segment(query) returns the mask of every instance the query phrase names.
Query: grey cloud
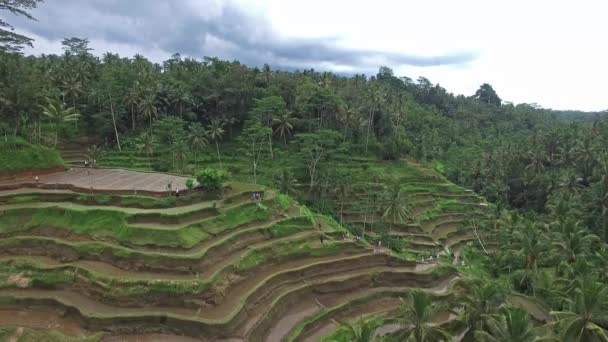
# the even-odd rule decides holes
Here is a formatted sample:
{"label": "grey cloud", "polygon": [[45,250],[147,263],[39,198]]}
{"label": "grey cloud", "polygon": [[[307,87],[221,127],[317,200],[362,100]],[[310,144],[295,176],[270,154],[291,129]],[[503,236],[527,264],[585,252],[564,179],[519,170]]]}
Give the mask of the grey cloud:
{"label": "grey cloud", "polygon": [[[423,66],[452,65],[464,64],[475,60],[477,56],[469,52],[437,56],[421,56],[360,49],[348,49],[337,46],[337,39],[280,39],[266,19],[250,15],[230,2],[225,3],[217,15],[199,12],[204,6],[194,8],[185,1],[159,0],[50,0],[40,5],[34,12],[37,22],[19,19],[14,26],[25,29],[50,40],[58,40],[71,36],[86,37],[92,40],[101,39],[110,42],[129,44],[149,49],[158,48],[168,53],[176,52],[194,57],[213,56],[228,59],[236,59],[250,65],[268,63],[274,67],[293,68],[305,66],[319,68],[320,64],[331,64],[351,67],[355,70],[373,70],[379,65],[398,66],[402,65]],[[210,44],[209,37],[219,40],[224,44]],[[213,6],[211,2],[199,1],[207,4]]]}

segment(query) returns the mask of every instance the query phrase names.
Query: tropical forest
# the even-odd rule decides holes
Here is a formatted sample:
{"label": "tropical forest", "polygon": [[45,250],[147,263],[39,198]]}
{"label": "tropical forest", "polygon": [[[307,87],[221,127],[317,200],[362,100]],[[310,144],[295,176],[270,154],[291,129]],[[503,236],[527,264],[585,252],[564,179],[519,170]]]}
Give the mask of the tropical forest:
{"label": "tropical forest", "polygon": [[[545,109],[541,105],[505,102],[489,83],[480,84],[477,92],[460,96],[424,77],[408,78],[381,64],[373,74],[277,68],[212,57],[192,57],[175,54],[160,63],[140,54],[129,56],[93,49],[87,37],[68,37],[61,40],[62,53],[32,55],[23,52],[33,41],[0,18],[0,340],[5,341],[507,341],[608,341],[608,113]],[[32,19],[32,9],[55,4],[33,0],[0,0],[1,17]]]}

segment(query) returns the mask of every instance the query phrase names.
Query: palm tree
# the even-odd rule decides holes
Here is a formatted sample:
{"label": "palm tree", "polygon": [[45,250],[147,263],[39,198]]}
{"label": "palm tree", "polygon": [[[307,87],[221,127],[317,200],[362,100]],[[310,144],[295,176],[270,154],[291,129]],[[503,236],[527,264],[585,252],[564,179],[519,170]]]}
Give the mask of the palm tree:
{"label": "palm tree", "polygon": [[74,122],[78,120],[81,114],[75,113],[75,108],[73,107],[66,109],[63,104],[54,104],[52,100],[47,99],[49,104],[45,107],[41,106],[44,115],[48,117],[54,126],[55,130],[55,136],[54,143],[53,147],[56,147],[58,140],[58,134],[60,126],[64,123],[69,122]]}
{"label": "palm tree", "polygon": [[582,139],[578,139],[576,144],[574,148],[575,160],[582,168],[582,176],[584,182],[588,182],[588,178],[591,176],[593,167],[596,161],[595,156],[597,150],[592,136],[587,136]]}
{"label": "palm tree", "polygon": [[214,141],[215,142],[218,159],[218,160],[220,164],[220,168],[222,168],[222,163],[219,150],[219,146],[218,142],[222,137],[224,133],[225,132],[223,128],[224,124],[221,120],[217,119],[213,119],[207,129],[207,133],[210,139]]}
{"label": "palm tree", "polygon": [[486,321],[486,326],[485,330],[479,330],[475,331],[475,341],[486,342],[530,342],[553,341],[558,341],[557,339],[547,336],[542,329],[536,328],[531,324],[531,320],[527,312],[519,309],[502,308],[500,314],[491,316]]}
{"label": "palm tree", "polygon": [[351,195],[352,191],[352,178],[347,176],[346,177],[342,176],[338,180],[333,190],[334,194],[338,197],[340,205],[340,211],[339,209],[340,217],[340,224],[343,224],[343,217],[345,200]]}
{"label": "palm tree", "polygon": [[573,298],[567,298],[568,306],[568,311],[552,311],[551,313],[557,320],[556,326],[563,341],[583,342],[584,341],[608,341],[608,331],[603,327],[608,321],[608,288],[603,284],[594,279],[587,279],[584,281],[580,282],[580,286],[574,290]]}
{"label": "palm tree", "polygon": [[389,227],[392,231],[392,227],[394,223],[400,224],[406,222],[411,216],[411,210],[409,204],[406,203],[402,197],[402,194],[400,186],[396,185],[391,187],[391,188],[385,195],[382,212],[383,212],[382,217],[384,220],[389,222]]}
{"label": "palm tree", "polygon": [[457,298],[464,308],[464,314],[462,318],[468,329],[466,335],[470,336],[474,336],[476,331],[484,331],[487,318],[496,313],[499,307],[504,303],[506,296],[505,290],[496,283],[486,279],[474,278],[468,278],[458,282],[458,287]]}
{"label": "palm tree", "polygon": [[526,222],[523,226],[513,232],[513,240],[515,241],[506,247],[508,253],[522,256],[526,258],[526,269],[535,272],[537,269],[537,261],[547,251],[546,236],[539,226],[531,222]]}
{"label": "palm tree", "polygon": [[[87,158],[91,161],[96,161],[100,159],[102,157],[103,153],[103,149],[96,145],[93,145],[87,149]],[[96,164],[92,165],[95,166]]]}
{"label": "palm tree", "polygon": [[383,100],[383,95],[382,91],[380,87],[377,83],[372,83],[369,87],[366,95],[366,99],[369,104],[369,113],[367,125],[367,130],[365,147],[365,151],[367,154],[368,148],[369,139],[370,131],[372,130],[374,122],[374,117],[376,112],[381,104]]}
{"label": "palm tree", "polygon": [[579,223],[571,219],[564,221],[559,227],[561,229],[556,233],[556,237],[552,244],[555,249],[556,255],[565,257],[568,263],[572,264],[577,261],[577,256],[589,254],[593,244],[600,241],[596,235],[590,233],[584,228],[579,226]]}
{"label": "palm tree", "polygon": [[547,157],[544,151],[539,149],[537,150],[528,152],[528,156],[529,162],[527,166],[526,164],[525,170],[529,172],[533,177],[542,174],[545,170],[545,164],[547,161]]}
{"label": "palm tree", "polygon": [[63,89],[62,94],[64,102],[66,97],[72,99],[72,107],[76,109],[76,101],[80,94],[83,92],[82,87],[82,83],[79,81],[77,76],[71,76],[73,77],[68,77],[62,81],[62,87]]}
{"label": "palm tree", "polygon": [[287,145],[286,140],[287,136],[291,135],[291,132],[293,128],[292,124],[293,120],[291,117],[291,113],[287,112],[281,115],[277,118],[273,118],[273,125],[275,126],[274,133],[280,137],[284,139],[284,145]]}
{"label": "palm tree", "polygon": [[432,320],[438,312],[439,308],[433,304],[431,296],[425,292],[418,290],[414,290],[408,293],[408,298],[405,304],[402,305],[400,315],[403,325],[413,327],[408,332],[404,341],[411,342],[426,342],[447,341],[451,340],[451,336],[444,330],[437,326],[432,324]]}
{"label": "palm tree", "polygon": [[275,186],[280,193],[286,194],[290,195],[296,193],[296,183],[297,183],[295,179],[289,170],[285,168],[281,170],[278,174],[276,174],[274,178],[274,182]]}
{"label": "palm tree", "polygon": [[145,153],[147,155],[149,163],[150,168],[152,168],[151,161],[151,157],[155,150],[156,139],[155,138],[151,133],[145,133],[137,140],[139,140],[137,144],[136,143],[136,148],[141,152]]}
{"label": "palm tree", "polygon": [[150,124],[150,131],[152,128],[152,118],[157,115],[158,115],[158,109],[156,105],[156,99],[154,94],[149,94],[144,97],[140,99],[139,106],[140,111],[146,116],[149,118]]}
{"label": "palm tree", "polygon": [[192,99],[189,93],[181,88],[177,88],[177,89],[173,91],[173,97],[172,102],[177,105],[180,118],[184,117],[183,116],[183,113],[184,105],[191,104],[193,103]]}
{"label": "palm tree", "polygon": [[176,162],[177,169],[181,172],[183,172],[184,166],[187,159],[188,153],[189,148],[186,140],[182,138],[176,141],[172,145],[172,152],[174,153],[174,157]]}
{"label": "palm tree", "polygon": [[338,324],[341,326],[345,327],[349,333],[351,342],[372,342],[376,340],[375,336],[375,329],[373,325],[370,321],[366,321],[360,318],[357,323],[345,322]]}
{"label": "palm tree", "polygon": [[131,116],[132,126],[132,130],[135,131],[136,127],[136,121],[135,108],[138,107],[141,101],[140,96],[136,88],[135,87],[128,91],[124,98],[125,103],[129,109]]}
{"label": "palm tree", "polygon": [[195,167],[197,167],[197,160],[198,152],[208,145],[209,142],[207,138],[207,132],[204,128],[200,123],[195,123],[189,126],[188,139],[190,146],[194,153],[195,161]]}

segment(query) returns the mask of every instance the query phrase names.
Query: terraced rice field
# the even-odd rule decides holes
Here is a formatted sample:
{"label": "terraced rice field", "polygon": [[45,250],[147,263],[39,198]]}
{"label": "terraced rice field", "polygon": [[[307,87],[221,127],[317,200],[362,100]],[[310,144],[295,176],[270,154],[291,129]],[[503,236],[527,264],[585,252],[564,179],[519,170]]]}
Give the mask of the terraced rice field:
{"label": "terraced rice field", "polygon": [[[385,248],[375,248],[357,239],[331,218],[313,213],[288,197],[259,186],[234,183],[223,195],[192,192],[178,198],[168,196],[162,183],[170,179],[175,186],[186,180],[182,177],[106,169],[93,171],[97,177],[92,194],[79,189],[86,188],[87,170],[77,169],[64,174],[41,177],[41,184],[59,183],[58,189],[48,189],[25,183],[14,183],[0,191],[0,328],[0,338],[15,339],[23,336],[61,341],[69,338],[110,341],[206,340],[247,341],[318,341],[337,328],[335,322],[350,320],[363,315],[391,314],[406,290],[419,287],[439,297],[447,295],[457,274],[453,267],[432,262],[407,260]],[[412,249],[435,251],[441,246],[455,246],[471,239],[466,233],[466,216],[457,208],[477,208],[480,200],[463,190],[458,191],[450,190],[415,194],[425,198],[427,208],[407,224],[393,226],[389,234],[412,241]],[[383,224],[375,213],[353,213],[345,215],[349,223],[360,224],[362,215],[367,215],[365,223]],[[263,199],[255,202],[249,199],[252,191],[264,193]],[[444,195],[458,202],[428,201]],[[134,186],[141,188],[137,196],[130,192]]]}

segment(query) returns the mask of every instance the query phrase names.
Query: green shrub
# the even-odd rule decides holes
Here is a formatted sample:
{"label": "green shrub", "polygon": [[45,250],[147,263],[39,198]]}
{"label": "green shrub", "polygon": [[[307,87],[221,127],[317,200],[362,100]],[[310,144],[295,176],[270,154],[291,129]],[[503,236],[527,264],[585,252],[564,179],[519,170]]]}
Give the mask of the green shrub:
{"label": "green shrub", "polygon": [[197,174],[196,178],[199,184],[205,189],[212,191],[222,189],[225,183],[230,179],[230,175],[227,171],[219,170],[211,168],[206,168]]}
{"label": "green shrub", "polygon": [[0,142],[0,173],[18,172],[18,171],[34,169],[46,169],[54,167],[63,166],[63,161],[58,152],[54,150],[38,145],[31,144],[20,138],[15,139],[11,139],[7,142]]}
{"label": "green shrub", "polygon": [[185,183],[186,186],[189,190],[193,188],[194,186],[194,180],[192,179],[187,179]]}

